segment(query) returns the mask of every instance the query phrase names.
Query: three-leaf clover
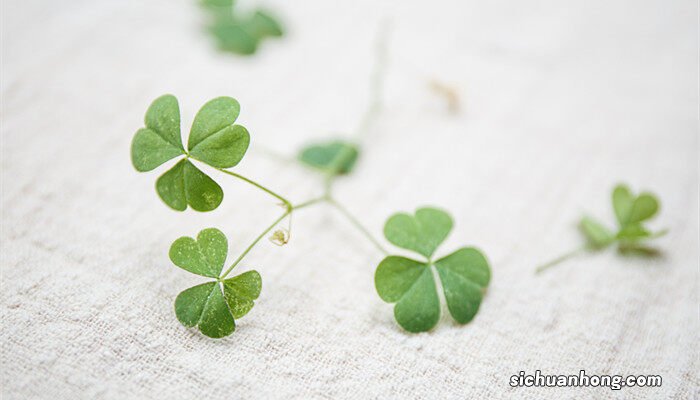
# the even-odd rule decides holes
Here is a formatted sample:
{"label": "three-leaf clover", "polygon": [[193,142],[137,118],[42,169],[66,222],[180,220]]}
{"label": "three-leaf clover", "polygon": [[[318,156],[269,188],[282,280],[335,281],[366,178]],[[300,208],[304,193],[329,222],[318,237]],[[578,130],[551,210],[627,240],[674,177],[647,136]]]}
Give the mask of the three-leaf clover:
{"label": "three-leaf clover", "polygon": [[589,247],[596,249],[602,249],[618,241],[621,250],[639,248],[644,240],[658,237],[664,235],[667,231],[662,231],[653,233],[644,226],[644,222],[655,216],[659,209],[659,201],[652,193],[644,192],[635,196],[626,185],[620,184],[615,187],[612,194],[612,204],[618,224],[618,232],[613,232],[596,220],[588,216],[583,217],[579,224],[580,229],[587,239]]}
{"label": "three-leaf clover", "polygon": [[399,247],[410,250],[423,256],[425,260],[419,261],[401,256],[389,255],[381,261],[375,272],[375,284],[378,294],[385,302],[395,303],[394,314],[399,325],[409,332],[419,332],[428,331],[436,325],[440,317],[440,302],[434,278],[433,267],[437,270],[443,289],[449,312],[458,323],[463,324],[472,320],[478,311],[485,289],[489,284],[491,273],[489,265],[484,255],[474,247],[464,247],[433,262],[433,253],[446,238],[452,229],[453,221],[449,214],[441,210],[433,208],[421,208],[416,211],[415,216],[403,213],[395,214],[388,219],[384,228],[384,234],[388,241]]}
{"label": "three-leaf clover", "polygon": [[241,15],[236,11],[233,0],[205,0],[201,3],[211,15],[211,20],[208,29],[216,39],[221,50],[244,55],[249,55],[255,53],[261,41],[268,37],[278,37],[283,35],[283,31],[279,23],[271,15],[259,9],[251,15]]}
{"label": "three-leaf clover", "polygon": [[618,224],[617,233],[611,230],[600,222],[589,216],[584,216],[579,223],[578,227],[586,238],[586,245],[554,259],[538,267],[535,271],[538,273],[584,251],[591,250],[602,250],[617,242],[620,252],[638,252],[644,254],[653,254],[657,251],[644,246],[644,242],[664,235],[667,231],[652,232],[645,227],[644,223],[656,215],[659,209],[659,200],[652,194],[646,191],[635,196],[625,184],[619,184],[614,189],[612,195],[612,203]]}
{"label": "three-leaf clover", "polygon": [[175,312],[178,319],[185,327],[197,326],[204,335],[214,338],[221,338],[229,335],[235,331],[235,319],[241,318],[251,310],[260,293],[262,283],[259,272],[252,270],[228,279],[221,274],[227,256],[228,246],[226,236],[216,228],[210,228],[200,231],[196,238],[182,237],[172,243],[169,253],[170,260],[177,266],[194,274],[217,279],[212,281],[192,287],[181,292],[175,300]]}
{"label": "three-leaf clover", "polygon": [[[358,147],[350,143],[338,140],[310,145],[302,149],[297,158],[303,163],[313,168],[327,172],[335,172],[339,174],[346,174],[352,171],[359,154]],[[330,171],[333,167],[337,171]],[[334,165],[337,161],[338,165]]]}
{"label": "three-leaf clover", "polygon": [[131,157],[133,166],[140,172],[149,171],[174,158],[181,157],[180,161],[158,178],[156,185],[157,194],[169,207],[182,212],[189,206],[196,211],[210,211],[218,207],[223,198],[223,191],[217,183],[193,164],[190,159],[197,160],[216,168],[228,168],[237,165],[246,153],[250,140],[248,131],[242,125],[234,125],[240,111],[240,104],[232,97],[218,97],[206,103],[195,116],[187,143],[187,151],[183,146],[180,129],[180,112],[177,99],[171,95],[164,95],[152,102],[145,115],[145,127],[138,130],[133,139],[131,146]]}

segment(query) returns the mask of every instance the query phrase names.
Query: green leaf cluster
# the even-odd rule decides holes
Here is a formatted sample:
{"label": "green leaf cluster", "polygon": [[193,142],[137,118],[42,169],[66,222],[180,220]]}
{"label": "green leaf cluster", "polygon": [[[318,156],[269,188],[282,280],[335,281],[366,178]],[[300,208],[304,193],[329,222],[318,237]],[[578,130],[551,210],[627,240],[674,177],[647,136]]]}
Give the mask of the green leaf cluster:
{"label": "green leaf cluster", "polygon": [[384,234],[388,241],[397,246],[414,252],[424,257],[421,261],[394,255],[388,256],[381,261],[375,272],[375,287],[382,300],[389,303],[396,303],[394,310],[395,319],[401,327],[410,332],[421,332],[430,330],[436,325],[440,317],[440,302],[434,277],[433,268],[437,271],[442,287],[450,314],[458,323],[463,324],[472,320],[478,311],[484,292],[490,281],[491,275],[489,264],[485,257],[478,249],[471,247],[464,247],[433,262],[433,255],[440,244],[446,239],[453,227],[453,221],[449,214],[438,208],[419,208],[414,214],[398,213],[388,219],[384,228]]}
{"label": "green leaf cluster", "polygon": [[305,147],[298,153],[298,160],[304,164],[320,171],[338,174],[346,174],[350,173],[355,165],[359,154],[359,150],[357,146],[351,143],[338,140],[332,140],[334,141],[312,144]]}
{"label": "green leaf cluster", "polygon": [[183,236],[172,243],[169,253],[170,259],[177,266],[194,274],[217,279],[212,281],[192,287],[181,292],[175,300],[175,312],[178,319],[185,327],[197,326],[204,335],[214,338],[221,338],[229,335],[235,331],[235,321],[248,313],[252,308],[261,291],[262,281],[259,272],[252,270],[228,279],[221,275],[227,255],[228,249],[227,239],[221,231],[215,228],[201,230],[196,239]]}
{"label": "green leaf cluster", "polygon": [[159,177],[156,183],[156,190],[162,200],[171,208],[182,212],[189,206],[196,211],[211,211],[219,206],[223,198],[223,191],[217,183],[192,163],[190,158],[217,168],[229,168],[237,165],[242,159],[248,148],[250,140],[249,133],[243,126],[234,124],[240,112],[240,104],[232,97],[218,97],[206,103],[196,115],[191,128],[186,151],[181,140],[180,113],[177,99],[171,95],[164,95],[152,102],[145,115],[145,126],[136,132],[131,145],[131,158],[133,166],[141,173],[152,170],[169,160],[180,157],[180,161]]}
{"label": "green leaf cluster", "polygon": [[249,55],[254,53],[265,38],[272,37],[279,37],[283,35],[282,27],[276,19],[263,10],[257,10],[251,15],[240,15],[235,9],[235,3],[231,0],[205,0],[201,3],[210,14],[211,20],[208,26],[208,30],[215,38],[221,50],[243,55]]}
{"label": "green leaf cluster", "polygon": [[644,250],[644,241],[664,235],[667,231],[652,232],[645,227],[644,223],[652,218],[659,212],[659,200],[651,193],[645,191],[635,196],[627,185],[621,184],[615,187],[612,193],[612,204],[618,224],[618,231],[614,232],[593,218],[588,216],[583,217],[579,224],[579,228],[586,238],[589,246],[594,249],[601,249],[617,242],[622,250]]}

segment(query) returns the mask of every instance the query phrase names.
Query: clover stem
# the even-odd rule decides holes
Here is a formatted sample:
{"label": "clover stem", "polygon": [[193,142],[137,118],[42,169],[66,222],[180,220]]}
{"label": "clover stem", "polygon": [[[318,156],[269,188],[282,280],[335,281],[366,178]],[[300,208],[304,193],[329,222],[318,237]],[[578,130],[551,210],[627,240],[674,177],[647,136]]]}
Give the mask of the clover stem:
{"label": "clover stem", "polygon": [[254,150],[258,153],[269,158],[284,164],[296,164],[297,160],[296,158],[287,156],[287,155],[277,152],[269,148],[261,146],[259,143]]}
{"label": "clover stem", "polygon": [[[390,29],[390,23],[383,22],[376,37],[375,50],[375,63],[371,72],[369,94],[369,104],[360,121],[354,131],[354,140],[348,141],[359,149],[361,137],[367,132],[369,128],[379,115],[383,107],[382,100],[382,90],[386,74],[385,70],[388,51],[388,37]],[[339,174],[341,169],[353,156],[353,150],[350,146],[346,146],[334,157],[326,171],[324,184],[325,184],[326,195],[330,196],[331,187],[334,180]]]}
{"label": "clover stem", "polygon": [[559,264],[564,261],[578,255],[583,252],[590,248],[587,246],[583,246],[568,252],[536,268],[535,273],[538,274],[542,272],[547,269]]}
{"label": "clover stem", "polygon": [[327,200],[327,196],[320,196],[322,197],[314,198],[313,199],[297,204],[298,205],[293,205],[292,210],[296,210],[322,202]]}
{"label": "clover stem", "polygon": [[260,241],[266,235],[276,226],[288,216],[291,216],[292,211],[304,208],[327,200],[325,196],[316,198],[294,205],[289,204],[287,210],[270,225],[260,234],[256,238],[239,256],[227,270],[220,276],[219,280],[223,280]]}
{"label": "clover stem", "polygon": [[388,38],[391,28],[390,23],[383,21],[377,34],[375,41],[375,62],[370,79],[370,99],[368,107],[355,130],[355,134],[358,139],[367,131],[369,127],[380,113],[382,109],[382,90],[386,74],[386,63],[388,52]]}
{"label": "clover stem", "polygon": [[[343,214],[358,230],[384,254],[389,254],[364,226],[343,206],[331,197],[332,185],[335,179],[340,173],[341,168],[353,157],[353,149],[349,146],[342,148],[331,162],[324,175],[324,195],[295,205],[282,196],[260,184],[234,172],[221,168],[215,168],[222,172],[242,180],[270,194],[284,203],[286,211],[261,233],[243,252],[225,272],[218,279],[223,280],[241,261],[254,247],[259,241],[295,210],[325,201],[331,204]],[[355,146],[359,148],[359,140],[378,116],[382,109],[381,92],[385,76],[385,67],[387,55],[387,38],[389,29],[383,26],[377,36],[376,53],[376,61],[372,73],[370,85],[370,103],[355,131],[356,140],[352,141]],[[268,155],[281,159],[278,155],[268,151]],[[287,162],[293,159],[282,159]]]}
{"label": "clover stem", "polygon": [[271,190],[264,186],[252,180],[234,172],[221,168],[215,168],[218,170],[231,176],[235,177],[248,183],[262,190],[276,198],[280,200],[285,206],[290,213],[292,207],[291,202],[284,197]]}
{"label": "clover stem", "polygon": [[328,198],[332,197],[331,196],[332,189],[332,185],[337,174],[333,174],[329,173],[324,177],[324,196]]}
{"label": "clover stem", "polygon": [[220,279],[224,279],[231,271],[235,266],[239,264],[244,257],[252,250],[254,246],[280,222],[292,212],[288,209],[279,217],[258,236],[241,254],[234,262],[220,277]]}
{"label": "clover stem", "polygon": [[359,221],[359,220],[352,215],[347,209],[331,197],[328,197],[327,201],[339,211],[371,242],[372,242],[377,249],[381,252],[386,255],[388,253],[383,247]]}

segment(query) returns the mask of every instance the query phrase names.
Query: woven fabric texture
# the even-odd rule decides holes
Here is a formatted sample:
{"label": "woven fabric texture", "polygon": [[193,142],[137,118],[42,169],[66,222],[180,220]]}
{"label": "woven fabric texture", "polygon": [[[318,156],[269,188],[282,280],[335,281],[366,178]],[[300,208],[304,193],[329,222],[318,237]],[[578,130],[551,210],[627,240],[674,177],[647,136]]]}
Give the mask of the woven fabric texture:
{"label": "woven fabric texture", "polygon": [[[285,22],[286,37],[265,42],[252,59],[219,53],[203,28],[204,17],[195,0],[2,0],[1,141],[0,395],[4,399],[366,399],[568,398],[698,399],[698,267],[698,63],[697,2],[688,0],[458,1],[263,2]],[[481,248],[491,261],[493,278],[478,316],[466,326],[456,325],[446,311],[434,331],[416,335],[403,332],[374,290],[373,273],[382,256],[344,217],[325,204],[296,212],[290,244],[280,248],[264,240],[236,270],[258,269],[263,277],[263,294],[232,336],[215,341],[177,323],[172,306],[178,292],[203,280],[171,265],[166,252],[174,239],[216,226],[231,240],[229,262],[282,211],[273,198],[233,178],[208,170],[224,187],[224,204],[212,213],[174,212],[159,201],[153,186],[162,169],[140,175],[130,166],[129,144],[151,100],[168,92],[179,97],[185,135],[197,110],[208,99],[227,94],[242,104],[239,122],[251,131],[251,149],[236,170],[299,202],[322,194],[322,180],[306,169],[270,158],[271,151],[292,157],[308,141],[351,135],[368,105],[377,31],[389,24],[382,113],[363,135],[361,155],[354,173],[337,181],[334,195],[380,239],[383,223],[393,213],[432,204],[451,211],[456,224],[439,255],[469,244]],[[651,258],[621,256],[613,249],[574,258],[536,277],[535,266],[583,243],[574,225],[584,213],[614,224],[609,192],[618,181],[658,193],[663,207],[650,227],[671,230],[655,243],[662,255]],[[661,374],[664,384],[657,388],[513,388],[508,383],[511,375],[539,370],[546,374]],[[444,95],[433,89],[436,82],[450,87],[459,97],[459,112],[450,112]],[[253,0],[239,2],[244,9],[262,4]]]}

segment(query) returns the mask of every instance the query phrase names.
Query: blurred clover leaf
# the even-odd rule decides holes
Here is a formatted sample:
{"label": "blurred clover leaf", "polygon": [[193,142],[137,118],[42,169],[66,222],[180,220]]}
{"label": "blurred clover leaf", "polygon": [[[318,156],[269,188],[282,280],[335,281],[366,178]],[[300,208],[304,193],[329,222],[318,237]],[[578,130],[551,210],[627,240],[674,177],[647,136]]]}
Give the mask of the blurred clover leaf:
{"label": "blurred clover leaf", "polygon": [[201,2],[202,6],[207,7],[214,7],[212,8],[221,7],[232,7],[234,3],[233,0],[202,0]]}
{"label": "blurred clover leaf", "polygon": [[[359,154],[358,148],[354,145],[350,143],[337,140],[329,142],[310,145],[302,149],[298,156],[299,161],[313,168],[327,172],[336,172],[331,170],[336,168],[338,174],[347,174],[353,169]],[[336,167],[335,163],[339,163]]]}
{"label": "blurred clover leaf", "polygon": [[657,198],[653,193],[643,192],[638,195],[634,195],[627,185],[619,184],[614,189],[612,193],[612,204],[618,225],[616,232],[590,216],[584,216],[579,223],[578,227],[586,239],[586,245],[557,258],[537,268],[536,272],[540,272],[563,261],[572,256],[587,250],[602,250],[617,242],[620,252],[631,252],[645,254],[656,254],[655,250],[646,245],[646,241],[665,235],[667,230],[652,232],[643,224],[653,218],[658,212],[660,206]]}
{"label": "blurred clover leaf", "polygon": [[241,161],[247,150],[250,140],[248,131],[242,125],[234,125],[240,111],[240,104],[232,97],[218,97],[206,103],[196,115],[191,129],[186,151],[182,144],[180,128],[180,113],[177,99],[171,95],[165,95],[156,99],[147,110],[145,118],[145,127],[138,130],[133,139],[131,146],[131,157],[133,165],[138,172],[149,171],[174,158],[183,156],[181,160],[159,177],[156,183],[157,193],[168,206],[179,211],[185,211],[188,205],[196,211],[210,211],[216,209],[223,200],[223,192],[220,186],[191,162],[189,158],[194,159],[218,169],[233,167]]}
{"label": "blurred clover leaf", "polygon": [[201,5],[210,13],[211,21],[208,26],[208,30],[215,38],[221,50],[242,55],[249,55],[255,53],[261,41],[269,37],[279,37],[283,35],[282,27],[276,19],[264,11],[258,10],[251,15],[241,15],[236,11],[234,0],[204,0]]}
{"label": "blurred clover leaf", "polygon": [[375,272],[375,286],[381,299],[389,303],[396,303],[394,310],[395,319],[401,327],[410,332],[421,332],[430,330],[436,325],[440,317],[440,302],[434,278],[433,267],[437,270],[450,314],[459,324],[464,324],[472,320],[478,311],[485,289],[489,284],[491,273],[487,260],[480,251],[472,247],[464,247],[433,262],[433,254],[441,243],[446,239],[452,228],[453,222],[449,214],[439,209],[426,207],[418,209],[414,216],[403,213],[395,214],[388,219],[384,228],[384,234],[388,241],[397,246],[414,252],[424,257],[424,261],[418,261],[401,256],[389,255],[381,261]]}
{"label": "blurred clover leaf", "polygon": [[228,279],[221,275],[228,251],[227,239],[221,231],[215,228],[208,228],[199,232],[196,239],[188,237],[181,237],[172,244],[169,253],[171,261],[177,266],[192,273],[202,276],[216,279],[216,280],[192,287],[181,292],[175,300],[175,312],[178,319],[185,327],[197,326],[204,335],[213,338],[221,338],[229,335],[235,331],[235,319],[241,318],[251,310],[260,293],[262,284],[261,277],[257,271],[252,270]]}

